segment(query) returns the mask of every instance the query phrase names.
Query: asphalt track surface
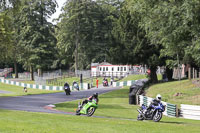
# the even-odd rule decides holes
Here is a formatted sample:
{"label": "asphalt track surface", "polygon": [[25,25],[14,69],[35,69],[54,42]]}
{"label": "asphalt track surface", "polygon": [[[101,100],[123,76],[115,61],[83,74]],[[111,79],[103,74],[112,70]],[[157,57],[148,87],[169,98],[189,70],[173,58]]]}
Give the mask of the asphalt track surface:
{"label": "asphalt track surface", "polygon": [[54,113],[65,114],[70,114],[74,115],[74,113],[70,112],[64,112],[53,109],[50,106],[50,109],[48,105],[54,104],[62,102],[71,101],[75,100],[80,99],[86,98],[90,96],[94,93],[96,93],[96,92],[100,94],[109,92],[115,90],[120,89],[120,87],[104,87],[100,88],[96,88],[88,90],[79,91],[75,91],[71,92],[71,95],[65,95],[64,90],[63,92],[46,94],[32,95],[21,96],[13,97],[0,97],[0,109],[15,110],[25,111],[36,112]]}

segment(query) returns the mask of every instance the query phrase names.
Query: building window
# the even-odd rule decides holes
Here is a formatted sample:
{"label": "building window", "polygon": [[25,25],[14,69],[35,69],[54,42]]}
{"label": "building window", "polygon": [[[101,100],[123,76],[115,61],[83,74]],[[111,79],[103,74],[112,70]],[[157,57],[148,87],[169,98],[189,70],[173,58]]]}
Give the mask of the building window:
{"label": "building window", "polygon": [[108,67],[106,67],[106,71],[108,71]]}
{"label": "building window", "polygon": [[102,67],[100,67],[100,71],[102,71]]}
{"label": "building window", "polygon": [[114,71],[114,67],[112,67],[112,71]]}
{"label": "building window", "polygon": [[124,71],[126,71],[126,67],[124,67]]}
{"label": "building window", "polygon": [[120,68],[118,66],[118,72]]}
{"label": "building window", "polygon": [[103,71],[105,71],[105,67],[103,67]]}
{"label": "building window", "polygon": [[123,67],[121,67],[121,71],[123,71]]}

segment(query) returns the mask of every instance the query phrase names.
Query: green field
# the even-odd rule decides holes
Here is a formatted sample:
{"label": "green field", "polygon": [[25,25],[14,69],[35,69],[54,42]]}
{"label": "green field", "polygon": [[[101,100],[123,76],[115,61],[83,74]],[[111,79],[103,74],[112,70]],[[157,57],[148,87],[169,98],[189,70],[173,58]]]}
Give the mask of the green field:
{"label": "green field", "polygon": [[[196,105],[200,105],[200,88],[195,86],[196,85],[192,84],[192,81],[188,80],[182,80],[180,81],[176,81],[163,83],[152,85],[147,91],[147,96],[151,97],[155,97],[158,93],[162,95],[163,100],[167,102],[180,105],[181,104],[187,104]],[[178,96],[176,96],[174,95],[178,93],[182,93]]]}
{"label": "green field", "polygon": [[59,91],[50,91],[46,90],[32,89],[28,88],[28,92],[26,94],[23,90],[23,87],[16,86],[14,85],[10,85],[2,83],[0,83],[0,90],[4,91],[8,91],[12,93],[3,94],[5,93],[0,93],[0,96],[20,96],[25,95],[40,94],[50,93],[61,92]]}
{"label": "green field", "polygon": [[81,133],[85,132],[106,133],[118,133],[125,132],[130,133],[134,132],[136,133],[145,132],[150,133],[148,132],[157,133],[178,133],[185,132],[198,133],[200,130],[200,122],[198,121],[180,119],[172,118],[164,118],[161,122],[157,123],[149,121],[139,122],[132,119],[108,118],[101,118],[87,117],[75,116],[55,114],[37,113],[18,111],[14,111],[0,110],[0,132],[3,133],[60,133],[77,133],[81,132]]}
{"label": "green field", "polygon": [[[147,79],[147,75],[128,75],[128,76],[120,80],[121,81],[125,81],[136,80],[143,79]],[[163,79],[162,78],[161,74],[157,74],[158,81],[159,80]]]}
{"label": "green field", "polygon": [[147,76],[145,75],[128,75],[128,76],[120,80],[121,81],[125,81],[136,80],[143,79],[147,79]]}
{"label": "green field", "polygon": [[[91,117],[79,116],[75,116],[59,114],[37,113],[20,111],[16,111],[0,110],[0,132],[19,133],[23,132],[26,133],[32,132],[43,133],[47,132],[50,133],[56,133],[75,132],[73,133],[82,132],[88,132],[111,133],[131,132],[148,132],[159,133],[161,132],[165,133],[172,132],[176,133],[183,132],[200,132],[200,121],[194,120],[190,120],[179,118],[170,118],[164,116],[161,122],[157,123],[150,121],[136,121],[137,114],[138,114],[136,110],[138,106],[128,104],[128,95],[129,87],[125,87],[125,88],[104,94],[99,96],[99,106],[94,115],[102,118]],[[57,109],[69,112],[75,112],[77,105],[80,100],[69,102],[56,104]],[[14,86],[3,84],[4,85],[14,89]],[[22,88],[19,87],[21,91]]]}
{"label": "green field", "polygon": [[[128,89],[127,87],[123,89],[101,95],[100,96],[99,108],[97,110],[94,115],[96,116],[105,117],[103,118],[90,117],[80,116],[75,116],[58,114],[38,113],[26,112],[20,111],[16,111],[0,110],[0,132],[15,132],[19,133],[23,132],[27,133],[32,132],[46,133],[44,132],[53,133],[61,133],[72,132],[76,133],[81,132],[118,133],[125,132],[129,133],[130,132],[136,132],[136,133],[140,132],[165,133],[194,132],[200,132],[200,121],[183,119],[179,118],[175,118],[163,117],[162,122],[157,123],[150,121],[136,121],[137,114],[136,109],[139,106],[128,105]],[[57,108],[66,111],[73,112],[77,105],[77,101],[69,102],[65,103],[57,104]]]}
{"label": "green field", "polygon": [[[121,122],[124,123],[124,127],[127,120],[127,125],[130,121],[132,123],[130,127],[128,125],[127,128],[127,132],[133,131],[138,132],[180,132],[183,130],[186,132],[197,132],[200,128],[200,121],[182,119],[180,118],[173,118],[165,117],[165,115],[161,121],[162,122],[156,123],[150,121],[146,121],[142,122],[135,121],[138,114],[139,113],[135,110],[139,107],[138,106],[130,105],[128,103],[128,87],[125,87],[125,88],[118,90],[105,94],[99,96],[100,101],[99,104],[99,108],[98,108],[95,113],[95,117],[96,116],[106,117],[101,119],[106,119],[108,118],[113,119],[117,122]],[[83,100],[78,100],[76,101],[68,102],[64,103],[56,104],[57,109],[60,110],[68,112],[74,112],[76,107],[77,107],[78,102],[82,101]],[[106,130],[107,133],[110,130]]]}

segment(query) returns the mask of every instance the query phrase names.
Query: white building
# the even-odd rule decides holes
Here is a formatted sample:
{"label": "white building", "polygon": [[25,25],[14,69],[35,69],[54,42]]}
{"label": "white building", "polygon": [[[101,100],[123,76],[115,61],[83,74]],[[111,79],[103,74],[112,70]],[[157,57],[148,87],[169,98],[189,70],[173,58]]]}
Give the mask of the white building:
{"label": "white building", "polygon": [[98,76],[105,77],[123,77],[129,74],[135,72],[133,71],[138,71],[139,73],[140,69],[140,66],[123,65],[113,65],[109,63],[105,62],[101,63],[92,63],[91,66],[91,75],[94,77]]}

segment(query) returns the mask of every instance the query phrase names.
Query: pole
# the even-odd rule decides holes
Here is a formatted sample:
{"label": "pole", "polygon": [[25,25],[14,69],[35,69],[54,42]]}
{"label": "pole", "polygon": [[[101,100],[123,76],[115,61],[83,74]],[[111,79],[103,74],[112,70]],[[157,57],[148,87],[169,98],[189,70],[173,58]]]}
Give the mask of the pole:
{"label": "pole", "polygon": [[180,68],[179,59],[179,55],[177,53],[177,57],[178,67],[178,76],[180,82],[181,77]]}

